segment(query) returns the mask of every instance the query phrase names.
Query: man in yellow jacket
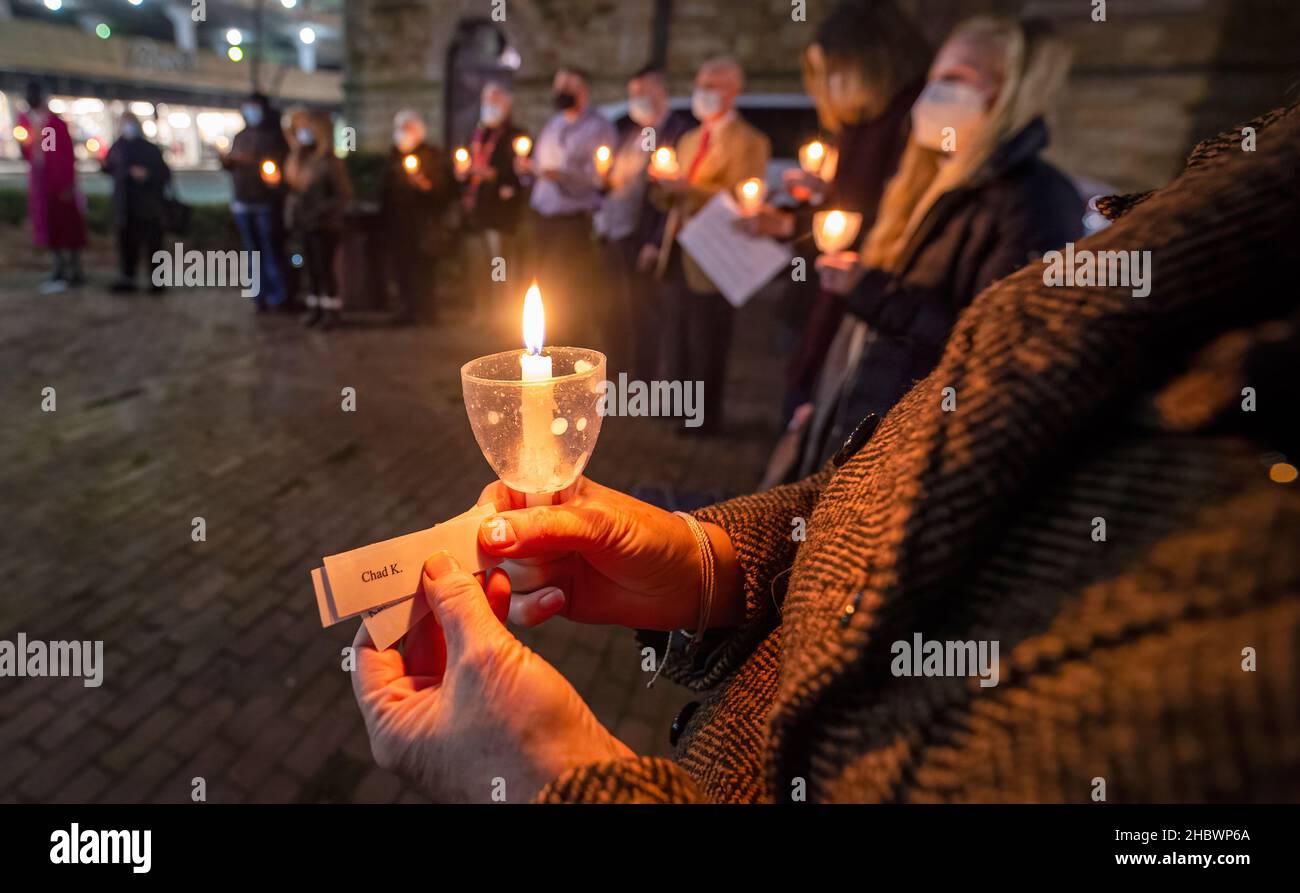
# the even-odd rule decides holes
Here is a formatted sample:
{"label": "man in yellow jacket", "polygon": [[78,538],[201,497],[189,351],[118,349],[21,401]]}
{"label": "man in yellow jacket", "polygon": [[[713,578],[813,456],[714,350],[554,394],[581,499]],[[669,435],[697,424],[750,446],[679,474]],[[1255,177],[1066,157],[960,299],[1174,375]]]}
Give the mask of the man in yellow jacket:
{"label": "man in yellow jacket", "polygon": [[734,107],[743,87],[743,72],[738,63],[729,58],[716,58],[703,64],[696,76],[691,109],[701,125],[683,135],[678,144],[678,174],[674,177],[657,177],[655,182],[670,210],[658,264],[667,311],[666,352],[671,377],[682,381],[704,381],[704,419],[699,431],[716,432],[721,426],[724,389],[735,311],[688,253],[677,248],[676,237],[687,220],[720,191],[732,192],[746,178],[764,178],[770,151],[769,139],[741,118]]}

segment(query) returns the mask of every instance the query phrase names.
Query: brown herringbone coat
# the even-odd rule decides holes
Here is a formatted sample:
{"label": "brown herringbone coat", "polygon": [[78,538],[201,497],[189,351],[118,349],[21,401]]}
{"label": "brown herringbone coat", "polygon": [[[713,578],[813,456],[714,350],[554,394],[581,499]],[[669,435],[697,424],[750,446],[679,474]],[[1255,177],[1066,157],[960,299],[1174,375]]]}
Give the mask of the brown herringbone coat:
{"label": "brown herringbone coat", "polygon": [[[1077,248],[1151,251],[1152,294],[1138,299],[1126,288],[1044,286],[1042,266],[1031,266],[985,290],[959,320],[939,367],[906,396],[848,463],[796,484],[700,511],[730,532],[745,570],[749,618],[703,658],[671,668],[677,678],[706,693],[671,761],[649,758],[583,766],[551,782],[539,796],[548,801],[788,801],[803,779],[809,801],[1089,801],[1102,778],[1110,802],[1300,799],[1300,485],[1271,483],[1268,470],[1281,451],[1300,464],[1297,434],[1297,250],[1300,246],[1300,112],[1294,109],[1258,121],[1258,152],[1242,152],[1239,129],[1201,147],[1183,175],[1165,189],[1122,205],[1123,219]],[[983,689],[974,678],[908,678],[890,674],[891,644],[917,633],[934,640],[998,640],[1001,682]],[[791,539],[794,517],[807,518],[806,542]],[[941,408],[945,388],[954,388],[956,411]],[[1242,669],[1246,648],[1255,649],[1256,671]],[[1252,388],[1257,410],[1243,411],[1244,388]],[[1106,541],[1094,540],[1097,517],[1106,521]]]}

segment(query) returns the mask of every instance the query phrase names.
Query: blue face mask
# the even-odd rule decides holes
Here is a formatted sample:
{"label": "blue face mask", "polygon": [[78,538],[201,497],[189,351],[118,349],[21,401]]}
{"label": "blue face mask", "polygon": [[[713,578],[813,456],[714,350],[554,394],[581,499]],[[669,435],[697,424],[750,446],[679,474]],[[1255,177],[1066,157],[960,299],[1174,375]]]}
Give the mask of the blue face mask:
{"label": "blue face mask", "polygon": [[247,126],[251,127],[255,127],[259,125],[263,119],[262,108],[256,105],[247,105],[242,108],[241,112]]}
{"label": "blue face mask", "polygon": [[315,136],[312,130],[305,128],[299,128],[295,134],[299,143],[304,146],[310,147],[315,145]]}
{"label": "blue face mask", "polygon": [[505,120],[505,111],[500,105],[493,103],[482,103],[480,111],[480,120],[483,125],[490,128],[500,125]]}
{"label": "blue face mask", "polygon": [[122,126],[122,136],[124,139],[131,140],[139,138],[141,134],[140,126],[133,123],[127,123]]}

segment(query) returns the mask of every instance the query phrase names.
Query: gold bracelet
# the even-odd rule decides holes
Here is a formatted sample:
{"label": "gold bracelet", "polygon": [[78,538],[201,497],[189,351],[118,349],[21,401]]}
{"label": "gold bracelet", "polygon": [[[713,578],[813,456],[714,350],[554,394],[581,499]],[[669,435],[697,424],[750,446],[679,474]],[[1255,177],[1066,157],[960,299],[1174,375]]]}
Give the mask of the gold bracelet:
{"label": "gold bracelet", "polygon": [[701,560],[701,610],[695,635],[695,644],[698,645],[699,640],[707,629],[716,587],[716,560],[709,537],[697,519],[685,512],[678,511],[673,513],[684,519],[697,543]]}

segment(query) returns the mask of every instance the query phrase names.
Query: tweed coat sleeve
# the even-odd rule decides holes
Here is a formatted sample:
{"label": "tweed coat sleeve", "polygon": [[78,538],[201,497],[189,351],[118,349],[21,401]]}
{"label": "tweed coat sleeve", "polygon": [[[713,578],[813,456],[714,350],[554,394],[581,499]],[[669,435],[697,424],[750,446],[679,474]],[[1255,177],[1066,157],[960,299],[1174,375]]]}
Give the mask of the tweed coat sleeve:
{"label": "tweed coat sleeve", "polygon": [[[715,524],[729,534],[742,572],[746,614],[739,627],[711,630],[698,648],[690,651],[674,650],[664,656],[663,675],[695,691],[711,688],[737,668],[779,622],[786,581],[801,539],[800,530],[810,517],[823,486],[833,470],[828,468],[803,480],[760,493],[740,497],[695,511],[692,515],[701,522]],[[663,656],[668,637],[664,632],[638,631],[638,639]],[[674,646],[683,637],[673,636]]]}

